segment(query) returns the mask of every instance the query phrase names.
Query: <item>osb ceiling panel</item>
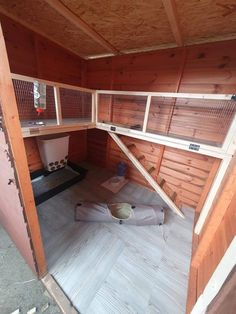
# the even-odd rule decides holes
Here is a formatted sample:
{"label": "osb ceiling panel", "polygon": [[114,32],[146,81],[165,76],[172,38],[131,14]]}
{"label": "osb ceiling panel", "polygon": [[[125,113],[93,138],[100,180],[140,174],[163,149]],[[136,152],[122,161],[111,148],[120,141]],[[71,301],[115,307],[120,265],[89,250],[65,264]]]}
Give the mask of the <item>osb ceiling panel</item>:
{"label": "osb ceiling panel", "polygon": [[122,1],[100,0],[61,0],[63,4],[86,22],[89,26],[95,30],[120,51],[124,50],[146,48],[166,44],[175,43],[166,14],[165,13],[161,0],[130,0]]}
{"label": "osb ceiling panel", "polygon": [[177,13],[179,18],[181,31],[185,41],[185,43],[194,42],[198,41],[202,39],[212,39],[216,38],[220,36],[225,36],[225,39],[230,38],[231,34],[232,35],[236,36],[236,0],[193,0],[189,1],[183,0],[176,0],[177,8]]}
{"label": "osb ceiling panel", "polygon": [[42,0],[8,0],[10,1],[0,0],[0,10],[4,13],[17,20],[21,20],[24,24],[29,26],[30,28],[37,29],[40,33],[44,33],[49,38],[80,56],[84,56],[107,53],[107,51],[93,40],[72,24],[48,5]]}

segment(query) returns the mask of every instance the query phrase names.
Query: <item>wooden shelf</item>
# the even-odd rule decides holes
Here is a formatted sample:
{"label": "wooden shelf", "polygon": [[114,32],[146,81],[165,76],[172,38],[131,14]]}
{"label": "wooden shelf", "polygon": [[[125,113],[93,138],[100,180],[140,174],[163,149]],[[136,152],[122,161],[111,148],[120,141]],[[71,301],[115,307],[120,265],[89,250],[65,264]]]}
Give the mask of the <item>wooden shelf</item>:
{"label": "wooden shelf", "polygon": [[87,122],[85,123],[75,123],[71,124],[53,125],[43,126],[23,127],[21,128],[22,132],[23,138],[38,136],[51,134],[68,132],[82,130],[91,129],[96,127],[95,123]]}

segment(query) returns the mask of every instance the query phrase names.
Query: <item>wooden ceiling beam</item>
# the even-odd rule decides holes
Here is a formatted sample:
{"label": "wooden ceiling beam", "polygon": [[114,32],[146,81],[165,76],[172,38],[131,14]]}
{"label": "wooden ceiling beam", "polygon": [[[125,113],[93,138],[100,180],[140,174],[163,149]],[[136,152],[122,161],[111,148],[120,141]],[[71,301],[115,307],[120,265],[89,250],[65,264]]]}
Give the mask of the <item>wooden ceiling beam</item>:
{"label": "wooden ceiling beam", "polygon": [[179,22],[177,14],[177,10],[175,0],[162,0],[163,5],[167,15],[171,28],[173,35],[178,46],[183,46],[184,42],[183,41],[182,35],[180,29]]}
{"label": "wooden ceiling beam", "polygon": [[103,47],[108,51],[111,52],[116,55],[120,52],[98,33],[93,29],[84,21],[78,16],[75,14],[59,0],[45,0],[47,3],[61,15],[86,34],[95,41]]}

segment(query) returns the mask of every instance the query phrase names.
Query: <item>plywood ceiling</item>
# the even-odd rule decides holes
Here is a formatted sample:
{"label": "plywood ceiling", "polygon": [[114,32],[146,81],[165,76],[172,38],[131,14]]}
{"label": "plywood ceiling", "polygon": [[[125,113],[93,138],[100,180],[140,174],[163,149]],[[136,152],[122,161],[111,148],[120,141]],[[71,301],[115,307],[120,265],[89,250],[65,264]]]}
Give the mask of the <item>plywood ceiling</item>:
{"label": "plywood ceiling", "polygon": [[83,56],[94,54],[99,54],[106,53],[105,49],[93,40],[82,31],[71,23],[52,8],[43,0],[0,0],[0,11],[11,17],[16,19],[26,26],[44,35],[45,34],[49,38],[77,54]]}
{"label": "plywood ceiling", "polygon": [[83,57],[99,56],[107,54],[121,54],[136,51],[152,50],[180,45],[187,45],[193,43],[206,42],[236,38],[236,4],[235,0],[160,0],[113,0],[20,0],[0,0],[0,12],[11,17],[24,25],[45,36],[64,47]]}
{"label": "plywood ceiling", "polygon": [[80,1],[74,0],[61,0],[68,8],[85,21],[108,41],[120,51],[132,49],[136,49],[142,47],[151,47],[154,45],[172,43],[174,44],[175,41],[171,31],[167,17],[163,8],[162,0],[134,0],[120,1],[98,0],[84,0]]}
{"label": "plywood ceiling", "polygon": [[181,31],[185,42],[186,43],[198,42],[205,39],[206,42],[208,38],[210,41],[219,38],[219,37],[227,39],[228,38],[236,38],[236,0],[192,0],[190,1],[176,0],[177,8],[177,13],[179,17]]}

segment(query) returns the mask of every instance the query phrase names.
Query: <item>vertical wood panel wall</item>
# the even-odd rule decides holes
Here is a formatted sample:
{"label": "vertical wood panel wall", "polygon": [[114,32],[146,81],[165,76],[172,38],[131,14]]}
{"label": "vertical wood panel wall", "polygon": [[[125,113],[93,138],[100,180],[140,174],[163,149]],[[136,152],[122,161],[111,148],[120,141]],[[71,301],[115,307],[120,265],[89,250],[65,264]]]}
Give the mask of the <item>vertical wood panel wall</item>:
{"label": "vertical wood panel wall", "polygon": [[0,18],[6,43],[7,51],[9,59],[11,72],[24,75],[40,78],[47,80],[55,81],[75,85],[84,86],[84,80],[83,76],[85,61],[78,56],[75,55],[45,38],[24,27],[18,23],[5,16],[0,13]]}
{"label": "vertical wood panel wall", "polygon": [[[127,55],[87,61],[87,85],[92,88],[101,89],[152,91],[210,93],[235,93],[236,89],[236,56],[234,52],[236,48],[236,41],[223,42],[207,44],[183,48],[177,48],[142,54]],[[201,206],[197,206],[198,203],[202,205],[218,168],[219,160],[213,158],[197,155],[179,150],[163,148],[160,156],[156,154],[156,160],[161,159],[160,170],[160,174],[162,174],[187,204],[196,207],[198,212],[201,210]],[[110,105],[109,98],[106,103],[107,105],[104,112],[101,112],[100,119],[109,119],[114,112],[107,113]],[[113,143],[109,148],[111,156],[118,155]],[[134,169],[132,169],[129,174],[138,181],[143,180],[137,175],[133,176]],[[150,143],[144,142],[147,152]],[[122,106],[121,111],[125,109]]]}
{"label": "vertical wood panel wall", "polygon": [[208,281],[211,277],[226,251],[231,242],[236,234],[236,210],[235,212],[236,204],[236,156],[233,157],[225,178],[217,195],[216,201],[214,203],[211,212],[211,214],[197,240],[198,244],[197,248],[194,251],[191,268],[187,308],[187,313],[189,313],[197,299],[202,293]]}
{"label": "vertical wood panel wall", "polygon": [[236,40],[191,46],[183,48],[175,48],[154,52],[113,57],[91,60],[87,62],[87,84],[90,88],[101,89],[105,89],[143,91],[159,91],[172,92],[176,91],[194,93],[235,93],[236,75],[236,56],[234,52],[236,48]]}
{"label": "vertical wood panel wall", "polygon": [[[51,42],[47,39],[35,33],[16,22],[5,16],[0,13],[0,18],[6,43],[11,72],[15,73],[63,83],[81,86],[85,86],[84,73],[85,62],[84,60],[59,46]],[[70,142],[70,153],[71,161],[80,161],[86,158],[86,132],[75,132],[71,133]],[[34,171],[40,169],[42,165],[35,138],[24,138],[25,147],[30,171]]]}

